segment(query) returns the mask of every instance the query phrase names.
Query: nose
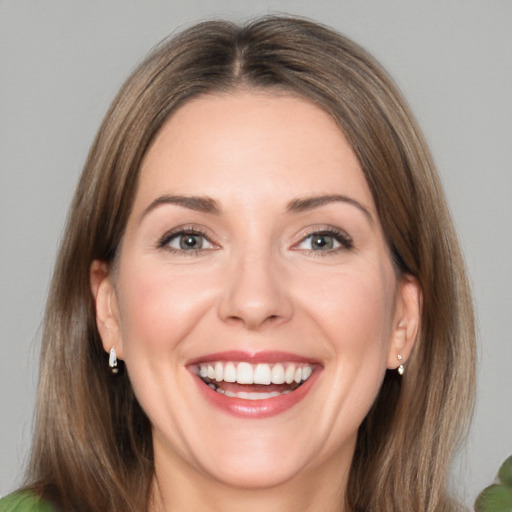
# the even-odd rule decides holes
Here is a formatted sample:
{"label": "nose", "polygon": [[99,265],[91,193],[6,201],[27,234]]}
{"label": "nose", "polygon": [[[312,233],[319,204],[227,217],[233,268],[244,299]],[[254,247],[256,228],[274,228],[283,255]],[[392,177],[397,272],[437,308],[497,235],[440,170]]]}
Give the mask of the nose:
{"label": "nose", "polygon": [[260,255],[253,255],[242,258],[232,264],[229,273],[222,297],[219,306],[219,315],[223,321],[242,325],[248,330],[259,330],[270,324],[279,325],[288,321],[293,316],[293,303],[286,287],[283,269],[279,269],[274,261],[270,258]]}

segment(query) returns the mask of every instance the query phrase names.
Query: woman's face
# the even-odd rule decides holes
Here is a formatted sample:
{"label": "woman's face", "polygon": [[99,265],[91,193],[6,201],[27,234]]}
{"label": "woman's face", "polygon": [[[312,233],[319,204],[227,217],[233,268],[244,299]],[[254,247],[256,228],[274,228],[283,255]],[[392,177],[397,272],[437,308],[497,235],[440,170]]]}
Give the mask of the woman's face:
{"label": "woman's face", "polygon": [[408,355],[411,335],[409,321],[418,298],[412,281],[398,280],[389,256],[371,194],[356,157],[334,120],[312,103],[290,96],[240,92],[199,97],[182,106],[163,126],[143,161],[137,193],[122,243],[117,268],[101,282],[97,296],[98,324],[107,351],[114,344],[119,357],[124,359],[135,393],[152,424],[156,467],[243,487],[268,487],[299,477],[344,478],[352,457],[357,430],[376,397],[387,367],[396,368],[398,352]]}

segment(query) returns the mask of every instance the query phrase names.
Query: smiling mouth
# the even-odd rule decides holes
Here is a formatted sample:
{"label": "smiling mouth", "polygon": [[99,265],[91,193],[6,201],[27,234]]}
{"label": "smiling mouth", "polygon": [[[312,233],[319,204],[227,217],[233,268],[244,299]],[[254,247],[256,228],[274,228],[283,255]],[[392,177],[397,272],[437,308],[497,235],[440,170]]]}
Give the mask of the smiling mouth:
{"label": "smiling mouth", "polygon": [[246,362],[236,362],[216,361],[218,362],[201,363],[197,365],[196,372],[200,379],[213,390],[227,397],[248,400],[262,400],[288,394],[294,391],[310,378],[314,370],[314,365],[289,362],[270,364],[265,363],[253,364]]}

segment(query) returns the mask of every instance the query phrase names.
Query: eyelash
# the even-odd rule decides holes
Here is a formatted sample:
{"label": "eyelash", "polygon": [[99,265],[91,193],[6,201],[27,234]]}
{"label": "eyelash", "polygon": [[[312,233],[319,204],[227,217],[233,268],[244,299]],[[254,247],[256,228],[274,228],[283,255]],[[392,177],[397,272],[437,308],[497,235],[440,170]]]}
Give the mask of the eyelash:
{"label": "eyelash", "polygon": [[354,247],[353,239],[345,231],[331,227],[324,229],[313,229],[299,240],[299,242],[294,245],[295,250],[302,250],[297,247],[312,237],[331,237],[336,242],[340,244],[339,247],[335,247],[330,249],[325,250],[301,249],[312,255],[317,257],[353,249]]}
{"label": "eyelash", "polygon": [[[350,250],[354,248],[353,240],[346,232],[336,228],[331,227],[324,229],[313,229],[301,238],[291,249],[301,250],[313,256],[318,257],[343,251]],[[158,241],[157,245],[158,249],[164,249],[175,254],[186,256],[193,256],[216,246],[214,244],[203,230],[193,227],[181,227],[167,233]],[[202,237],[208,243],[213,247],[194,249],[180,249],[172,247],[169,245],[173,240],[186,235]],[[301,249],[298,247],[307,240],[316,237],[330,237],[340,245],[337,247],[325,250]]]}
{"label": "eyelash", "polygon": [[167,233],[161,238],[159,240],[157,244],[157,248],[166,250],[174,254],[186,256],[192,256],[197,255],[206,250],[211,248],[188,249],[190,250],[174,248],[169,245],[173,240],[183,236],[196,236],[201,237],[214,247],[215,245],[206,234],[206,233],[199,229],[194,227],[181,227]]}

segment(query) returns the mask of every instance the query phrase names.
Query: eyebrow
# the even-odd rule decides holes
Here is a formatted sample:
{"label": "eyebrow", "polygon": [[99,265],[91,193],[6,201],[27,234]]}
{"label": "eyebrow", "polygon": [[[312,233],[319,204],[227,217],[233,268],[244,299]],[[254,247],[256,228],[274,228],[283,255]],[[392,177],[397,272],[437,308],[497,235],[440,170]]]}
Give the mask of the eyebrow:
{"label": "eyebrow", "polygon": [[[139,223],[149,213],[161,205],[176,205],[196,211],[216,215],[220,215],[222,210],[218,204],[214,199],[208,197],[202,196],[163,195],[154,200],[144,210],[139,219]],[[294,199],[287,205],[286,210],[291,213],[298,213],[314,209],[330,203],[337,202],[347,203],[358,208],[373,224],[373,218],[369,210],[359,202],[349,197],[342,195],[322,195],[303,198]]]}
{"label": "eyebrow", "polygon": [[165,195],[164,195],[151,202],[147,208],[146,206],[139,219],[139,223],[149,213],[161,205],[176,205],[196,211],[209,214],[218,215],[221,213],[221,209],[216,201],[208,197],[198,196]]}
{"label": "eyebrow", "polygon": [[342,195],[323,195],[317,196],[296,199],[290,202],[287,207],[287,211],[294,213],[302,212],[314,209],[335,202],[340,202],[347,203],[355,207],[365,214],[365,215],[372,224],[374,221],[373,217],[369,210],[358,201],[349,197]]}

